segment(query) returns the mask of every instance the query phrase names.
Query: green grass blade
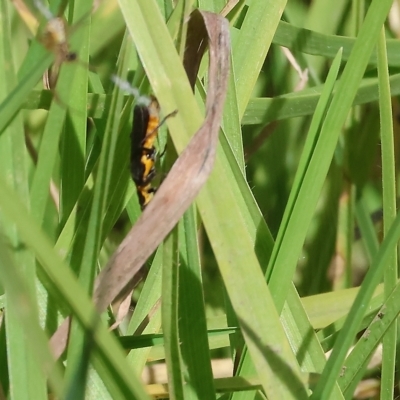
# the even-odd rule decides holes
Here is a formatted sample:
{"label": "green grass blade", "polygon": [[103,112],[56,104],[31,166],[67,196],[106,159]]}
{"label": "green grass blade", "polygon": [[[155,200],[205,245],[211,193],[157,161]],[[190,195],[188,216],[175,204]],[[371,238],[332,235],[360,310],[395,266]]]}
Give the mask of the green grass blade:
{"label": "green grass blade", "polygon": [[[149,313],[153,314],[142,333],[144,334],[157,333],[159,332],[161,325],[161,316],[159,304],[161,295],[162,255],[162,245],[158,249],[146,279],[132,317],[127,330],[127,334],[133,335],[141,325],[148,317]],[[131,351],[128,356],[128,361],[139,375],[141,373],[146,362],[151,349],[137,349]],[[154,310],[153,307],[158,307],[158,310]]]}
{"label": "green grass blade", "polygon": [[[132,97],[114,93],[109,77],[112,72],[138,86],[142,94],[154,93],[161,105],[161,117],[178,108],[178,114],[167,121],[172,142],[162,128],[156,147],[161,153],[166,143],[171,162],[180,154],[202,122],[210,77],[207,70],[208,54],[202,59],[193,96],[182,63],[187,17],[194,3],[165,0],[108,0],[82,22],[68,28],[68,44],[73,52],[81,48],[80,61],[88,61],[87,39],[91,40],[90,70],[81,63],[64,63],[58,79],[57,102],[51,91],[41,90],[40,77],[55,56],[43,46],[43,30],[48,22],[31,0],[24,0],[33,16],[25,13],[22,2],[13,2],[11,33],[5,32],[0,48],[3,82],[0,104],[1,147],[0,206],[5,242],[0,243],[0,267],[12,265],[13,271],[7,270],[7,293],[17,284],[16,297],[7,297],[0,287],[0,307],[7,307],[0,333],[1,381],[6,397],[45,398],[47,373],[40,372],[48,346],[37,319],[50,335],[67,314],[75,319],[70,351],[65,357],[67,380],[58,376],[48,381],[51,393],[65,398],[148,398],[152,396],[246,400],[308,398],[314,390],[314,398],[350,398],[371,372],[366,365],[380,339],[388,342],[382,368],[373,372],[382,384],[382,397],[393,398],[394,327],[399,305],[395,275],[380,285],[379,278],[387,274],[385,262],[395,252],[393,232],[389,232],[395,175],[391,165],[390,95],[400,94],[399,54],[400,40],[380,37],[379,52],[372,52],[390,0],[370,0],[372,10],[357,39],[358,25],[364,14],[356,1],[350,11],[345,0],[334,6],[327,0],[284,2],[205,0],[195,3],[201,9],[227,13],[232,32],[232,63],[214,170],[195,202],[200,235],[187,218],[187,231],[180,226],[178,270],[176,240],[158,248],[146,280],[136,287],[126,319],[111,335],[107,330],[114,308],[99,320],[89,299],[94,275],[105,265],[140,214],[134,182],[129,178],[129,138],[132,127]],[[340,209],[347,200],[343,187],[357,187],[355,209],[358,227],[346,224],[346,243],[352,252],[347,284],[363,286],[337,291],[344,252]],[[169,366],[169,384],[143,386],[136,377],[147,370],[146,364],[167,359]],[[234,378],[213,380],[209,360],[216,355],[231,358],[236,367],[239,355],[244,355]],[[50,0],[51,11],[56,15],[62,2],[69,20],[90,4],[81,0]],[[22,321],[17,299],[30,297],[30,318]],[[154,186],[162,182],[170,167],[162,160]],[[366,330],[346,361],[345,352],[357,333]],[[21,344],[30,325],[37,348]],[[161,323],[161,267],[164,271],[164,328]],[[387,37],[396,37],[391,17],[384,26]],[[382,155],[378,155],[378,121],[382,120]],[[127,45],[134,51],[121,62],[116,60],[119,48],[122,55]],[[19,70],[17,82],[7,61],[13,58]],[[55,189],[61,188],[61,211],[57,211]],[[37,39],[31,41],[36,19],[41,21]],[[29,157],[23,138],[25,134],[33,158]],[[387,236],[379,253],[381,231]],[[364,278],[371,263],[376,270]],[[328,361],[323,352],[334,350]],[[382,205],[382,170],[385,201]],[[342,47],[341,61],[334,57]],[[349,211],[346,222],[355,220]],[[335,82],[339,69],[343,79]],[[273,279],[266,286],[265,274]],[[334,60],[328,79],[325,74]],[[275,249],[273,239],[279,231]]]}
{"label": "green grass blade", "polygon": [[[110,112],[103,139],[102,148],[99,163],[99,171],[95,183],[92,205],[83,246],[83,252],[81,262],[82,266],[79,271],[79,281],[82,287],[90,294],[92,294],[93,287],[96,271],[97,261],[101,246],[102,240],[102,223],[106,208],[107,201],[109,197],[109,189],[112,178],[113,164],[113,160],[119,158],[115,153],[118,139],[119,125],[120,120],[116,116],[120,115],[122,109],[123,99],[123,95],[120,89],[116,86],[114,89]],[[75,385],[73,379],[81,364],[82,355],[85,348],[85,333],[77,321],[73,321],[71,326],[69,343],[68,348],[68,364],[66,374],[66,379],[70,381],[71,387]],[[126,66],[124,62],[126,54],[123,54],[121,62],[121,70],[125,70]]]}
{"label": "green grass blade", "polygon": [[323,135],[322,132],[318,135],[326,111],[330,102],[334,85],[339,69],[341,58],[341,52],[339,52],[332,66],[325,85],[325,89],[321,96],[320,101],[315,111],[293,186],[269,264],[267,274],[277,308],[282,309],[286,296],[282,283],[286,280],[289,289],[290,278],[293,274],[297,264],[297,260],[305,239],[307,229],[314,213],[314,208],[310,204],[316,205],[319,195],[315,184],[316,178],[322,182],[326,175],[329,164],[327,162],[325,171],[320,167],[325,156],[324,152],[329,148],[333,151],[337,142],[331,138],[329,134]]}
{"label": "green grass blade", "polygon": [[[308,317],[294,287],[289,293],[287,300],[282,311],[282,317],[286,332],[290,332],[290,339],[291,345],[294,350],[303,371],[321,373],[326,363],[326,358],[321,345],[309,321]],[[344,399],[338,384],[333,389],[329,399]]]}
{"label": "green grass blade", "polygon": [[[398,283],[392,292],[383,303],[370,324],[361,337],[346,360],[342,369],[345,372],[338,381],[342,390],[347,397],[351,396],[358,382],[356,378],[357,374],[364,369],[372,356],[373,352],[389,329],[391,329],[396,322],[399,311],[399,301],[400,289]],[[391,387],[386,387],[389,392]]]}
{"label": "green grass blade", "polygon": [[[379,32],[390,8],[390,1],[373,1],[370,6],[364,22],[361,28],[352,53],[346,66],[339,84],[338,91],[333,100],[322,129],[321,135],[327,132],[334,133],[337,138],[347,116],[357,90],[357,86],[360,82],[366,66]],[[358,310],[354,307],[359,305],[358,299],[365,295],[364,302],[368,301],[372,293],[373,289],[378,283],[371,278],[372,282],[367,282],[368,274],[348,318],[348,322],[341,333],[321,377],[321,382],[316,388],[313,394],[313,398],[318,399],[322,397],[330,392],[338,375],[347,350],[362,318],[362,308]],[[332,149],[327,160],[331,160],[333,153],[333,149]],[[320,183],[315,182],[315,186],[320,186]],[[368,40],[368,46],[365,45]]]}
{"label": "green grass blade", "polygon": [[236,88],[237,92],[239,115],[241,117],[245,110],[253,89],[273,38],[284,8],[286,4],[285,0],[257,0],[251,2],[237,38],[234,42],[233,63],[233,67],[237,80]]}
{"label": "green grass blade", "polygon": [[[280,254],[287,258],[284,263],[286,271],[288,265],[292,264],[294,269],[298,257],[295,248],[300,249],[303,244],[306,231],[303,229],[299,230],[297,226],[305,226],[312,215],[312,210],[308,209],[308,214],[304,212],[304,206],[300,203],[310,199],[305,200],[296,192],[306,186],[306,176],[308,165],[312,156],[312,152],[318,138],[318,129],[324,116],[325,110],[329,103],[333,88],[338,74],[341,58],[341,52],[339,52],[333,64],[325,86],[311,124],[308,137],[303,151],[303,155],[293,187],[291,197],[289,200],[285,215],[281,224],[281,229],[278,235],[270,261],[269,268],[267,275],[271,276],[271,272],[274,272],[272,262],[281,263]],[[271,285],[271,292],[275,294],[275,301],[279,311],[281,311],[286,297],[276,298],[281,292],[281,286],[275,283]],[[242,357],[241,374],[250,374],[254,373],[248,358],[248,354],[244,352],[244,357]],[[299,303],[293,300],[293,304],[288,306],[288,310],[292,307],[295,309],[299,307]],[[239,395],[232,396],[235,400],[245,396]],[[288,311],[288,320],[284,320],[288,323],[289,319],[293,319]],[[319,355],[314,351],[317,361]],[[318,364],[321,368],[321,361],[319,358]],[[292,298],[296,299],[296,295],[292,294]],[[296,212],[296,207],[301,210]],[[292,343],[297,339],[292,338]],[[310,193],[309,189],[304,193]],[[289,245],[290,249],[286,250]],[[292,331],[296,335],[295,330]],[[300,326],[296,329],[301,329]]]}
{"label": "green grass blade", "polygon": [[[334,58],[340,48],[343,48],[343,60],[348,60],[356,40],[351,37],[347,37],[340,35],[330,35],[323,33],[317,32],[313,30],[300,28],[286,22],[280,21],[272,43],[286,47],[294,51],[297,51],[312,55],[317,55],[332,59]],[[399,50],[400,44],[399,40],[393,39],[387,39],[388,63],[391,66],[400,66],[400,61]],[[372,67],[377,65],[377,54],[371,54],[368,63]],[[317,17],[322,21],[326,21],[322,16]],[[339,11],[339,7],[335,7],[335,11]],[[325,31],[325,23],[324,28]]]}
{"label": "green grass blade", "polygon": [[[8,356],[10,379],[10,398],[29,399],[33,397],[40,399],[47,399],[47,391],[44,376],[45,372],[52,388],[57,394],[61,394],[62,382],[62,376],[60,368],[55,363],[48,345],[48,339],[39,324],[39,316],[37,311],[36,302],[31,290],[32,283],[28,281],[25,273],[21,270],[19,261],[12,258],[8,244],[0,239],[0,266],[2,282],[7,292],[7,313],[11,314],[6,320],[6,324],[10,324],[6,331],[9,352]],[[22,385],[22,388],[12,387],[11,385]],[[25,339],[29,331],[29,340]],[[39,381],[29,381],[34,378]],[[18,346],[19,352],[14,351]]]}
{"label": "green grass blade", "polygon": [[[242,120],[242,124],[246,125],[261,124],[265,125],[273,121],[302,116],[312,115],[318,102],[323,86],[315,86],[298,92],[294,92],[271,98],[254,98],[250,100]],[[364,78],[357,88],[357,94],[352,105],[366,104],[378,99],[379,95],[378,88],[378,78]],[[390,79],[391,94],[400,94],[400,74],[393,74]],[[334,92],[338,89],[336,86]]]}
{"label": "green grass blade", "polygon": [[[383,27],[379,36],[377,49],[378,59],[378,74],[380,85],[380,111],[381,133],[382,167],[383,209],[384,232],[387,233],[396,216],[396,184],[394,150],[394,137],[392,117],[391,97],[389,83],[389,76],[385,38],[385,28]],[[382,370],[381,393],[381,400],[387,400],[392,399],[394,395],[397,330],[397,324],[393,324],[386,333],[383,339]],[[395,247],[392,252],[392,256],[385,269],[384,276],[384,288],[385,298],[389,296],[395,287],[398,278],[397,265],[397,250]]]}
{"label": "green grass blade", "polygon": [[244,175],[245,167],[242,133],[239,114],[238,104],[237,89],[235,79],[235,72],[233,68],[233,60],[231,55],[231,62],[227,94],[225,106],[223,125],[223,130],[225,134],[229,135],[228,141],[232,147],[232,150],[241,169]]}
{"label": "green grass blade", "polygon": [[[5,314],[3,321],[6,325],[7,357],[9,376],[10,398],[27,399],[32,398],[43,399],[47,397],[45,369],[44,364],[50,360],[45,336],[39,326],[39,318],[36,285],[35,258],[24,246],[16,230],[15,225],[8,220],[7,215],[2,213],[1,217],[3,230],[0,234],[7,240],[10,248],[14,250],[13,258],[9,253],[11,249],[4,249],[4,242],[2,251],[6,250],[2,262],[2,280],[6,291]],[[0,158],[1,174],[16,191],[24,204],[29,205],[28,168],[28,156],[25,145],[25,140],[22,116],[18,114],[0,137]],[[17,80],[14,69],[14,54],[12,49],[10,12],[9,3],[2,2],[0,8],[0,78],[3,83],[0,90],[0,99],[4,99],[15,84]],[[16,293],[12,293],[13,273],[16,268],[25,278],[24,286]],[[28,290],[27,296],[29,296],[28,307],[31,313],[29,321],[24,321],[24,310],[19,310],[24,299],[24,289]],[[32,334],[38,338],[37,349],[33,349],[30,342],[26,340],[29,323],[32,323]],[[39,357],[42,349],[43,356]],[[36,355],[32,350],[37,350]]]}
{"label": "green grass blade", "polygon": [[[0,184],[3,189],[0,193],[0,208],[15,224],[22,239],[28,247],[32,249],[40,262],[39,267],[40,276],[46,284],[48,290],[55,296],[55,300],[60,304],[67,304],[85,327],[91,331],[93,323],[93,317],[96,313],[91,302],[76,280],[70,269],[61,261],[59,256],[52,248],[48,240],[40,230],[37,224],[22,205],[17,197],[7,186],[0,176]],[[118,382],[119,391],[123,391],[128,397],[140,399],[148,399],[147,395],[137,379],[129,371],[129,367],[121,350],[104,325],[98,324],[93,339],[97,346],[95,355],[99,355],[101,362],[107,366],[108,374],[102,375],[105,381],[109,380]]]}
{"label": "green grass blade", "polygon": [[165,335],[165,354],[168,376],[170,397],[177,400],[184,400],[184,382],[182,370],[182,359],[179,340],[178,315],[179,278],[178,269],[179,262],[178,255],[178,233],[176,228],[164,242],[164,261],[162,277],[162,324]]}
{"label": "green grass blade", "polygon": [[66,111],[64,107],[55,102],[53,102],[50,108],[38,154],[38,159],[37,166],[34,173],[31,189],[31,203],[32,213],[38,221],[43,221],[46,208],[49,197],[49,189],[54,166],[58,158],[59,140],[62,134]]}
{"label": "green grass blade", "polygon": [[195,220],[195,211],[192,206],[185,214],[183,218],[182,247],[182,251],[187,253],[183,255],[179,271],[179,280],[180,284],[179,295],[180,309],[179,330],[181,345],[181,350],[186,384],[184,388],[185,399],[201,400],[202,399],[216,399],[215,395],[207,335],[207,328],[202,283],[200,258],[197,240],[197,230]]}
{"label": "green grass blade", "polygon": [[52,55],[42,50],[42,57],[37,64],[31,65],[31,68],[20,78],[18,83],[3,101],[0,105],[0,133],[2,133],[6,127],[15,116],[17,112],[21,109],[24,102],[27,96],[41,78],[43,74],[49,66],[52,60]]}
{"label": "green grass blade", "polygon": [[[71,211],[75,205],[84,185],[85,169],[86,140],[87,136],[86,128],[87,126],[87,103],[88,69],[85,65],[89,60],[89,47],[90,17],[70,40],[70,48],[74,51],[78,50],[78,61],[64,66],[64,70],[65,76],[58,77],[61,85],[57,86],[57,90],[61,100],[69,106],[70,111],[66,119],[65,128],[65,133],[61,142],[61,156],[60,177],[61,181],[60,190],[60,205],[61,223],[63,224]],[[92,1],[81,1],[75,0],[70,6],[71,20],[78,23],[87,13],[91,11]]]}
{"label": "green grass blade", "polygon": [[[336,291],[300,298],[314,329],[319,331],[317,335],[322,341],[324,337],[322,329],[334,323],[337,329],[333,330],[340,330],[343,325],[336,325],[337,322],[344,316],[346,316],[351,307],[358,292],[359,288],[344,289]],[[383,301],[383,288],[380,284],[374,293],[373,299],[367,308],[366,313],[373,311],[381,305]],[[376,299],[376,307],[371,305]]]}
{"label": "green grass blade", "polygon": [[379,248],[378,238],[374,230],[373,224],[369,215],[368,214],[364,198],[360,197],[356,203],[355,210],[356,215],[364,245],[366,249],[368,260],[371,263]]}

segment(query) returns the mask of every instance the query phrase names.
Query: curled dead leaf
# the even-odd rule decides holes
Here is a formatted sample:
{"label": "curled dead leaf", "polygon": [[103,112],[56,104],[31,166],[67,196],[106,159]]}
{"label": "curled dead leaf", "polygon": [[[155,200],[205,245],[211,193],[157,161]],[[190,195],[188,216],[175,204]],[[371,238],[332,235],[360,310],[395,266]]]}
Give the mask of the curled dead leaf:
{"label": "curled dead leaf", "polygon": [[[214,164],[219,131],[227,88],[229,67],[230,42],[228,21],[219,15],[203,11],[195,10],[191,15],[188,25],[187,43],[184,64],[190,82],[193,88],[201,59],[208,43],[209,55],[208,85],[205,120],[188,145],[176,161],[151,202],[98,276],[95,283],[94,299],[97,309],[101,312],[117,298],[123,298],[131,289],[146,260],[174,227],[195,198],[209,177]],[[56,356],[61,355],[65,347],[69,324],[67,319],[52,337],[51,346]]]}

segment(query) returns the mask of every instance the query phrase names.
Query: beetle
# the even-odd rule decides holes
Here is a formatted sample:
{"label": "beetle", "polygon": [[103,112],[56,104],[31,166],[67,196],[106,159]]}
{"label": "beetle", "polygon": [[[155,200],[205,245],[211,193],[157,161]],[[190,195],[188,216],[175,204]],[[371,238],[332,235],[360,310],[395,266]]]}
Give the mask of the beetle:
{"label": "beetle", "polygon": [[158,101],[154,96],[150,96],[148,104],[138,104],[134,107],[133,116],[133,127],[131,133],[131,146],[130,165],[131,175],[137,189],[141,209],[143,210],[151,200],[157,189],[150,184],[154,178],[156,174],[156,169],[155,165],[158,153],[154,145],[160,126],[170,117],[176,115],[177,110],[169,114],[160,121],[160,107]]}

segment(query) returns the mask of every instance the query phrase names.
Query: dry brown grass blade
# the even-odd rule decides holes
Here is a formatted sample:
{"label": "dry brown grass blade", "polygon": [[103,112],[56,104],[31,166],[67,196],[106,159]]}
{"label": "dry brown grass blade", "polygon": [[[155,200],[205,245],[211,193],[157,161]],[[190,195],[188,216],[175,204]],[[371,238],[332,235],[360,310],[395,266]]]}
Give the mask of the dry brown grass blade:
{"label": "dry brown grass blade", "polygon": [[104,310],[127,286],[147,259],[173,228],[194,199],[206,181],[212,169],[214,163],[216,147],[227,87],[227,80],[229,68],[229,27],[226,20],[217,15],[196,10],[191,16],[188,32],[197,28],[200,15],[207,30],[210,53],[209,80],[205,121],[173,166],[154,198],[117,250],[107,265],[100,274],[96,282],[94,298],[99,310]]}
{"label": "dry brown grass blade", "polygon": [[[118,297],[123,297],[129,291],[136,276],[148,258],[174,227],[195,198],[211,173],[214,163],[219,130],[222,117],[224,101],[226,96],[229,68],[229,55],[230,49],[229,26],[227,20],[217,14],[196,10],[191,15],[188,28],[188,41],[186,47],[191,56],[185,56],[185,68],[193,86],[200,60],[206,47],[200,44],[207,41],[209,49],[208,91],[207,95],[205,121],[176,161],[151,202],[128,234],[97,278],[95,284],[94,301],[100,313]],[[61,354],[69,323],[65,321],[51,339],[52,348],[57,355]],[[197,32],[204,32],[201,37]]]}
{"label": "dry brown grass blade", "polygon": [[208,39],[207,28],[203,19],[203,14],[197,10],[191,14],[191,16],[187,32],[187,39],[183,62],[185,70],[192,88],[193,90],[195,85],[197,76],[201,61],[208,44]]}

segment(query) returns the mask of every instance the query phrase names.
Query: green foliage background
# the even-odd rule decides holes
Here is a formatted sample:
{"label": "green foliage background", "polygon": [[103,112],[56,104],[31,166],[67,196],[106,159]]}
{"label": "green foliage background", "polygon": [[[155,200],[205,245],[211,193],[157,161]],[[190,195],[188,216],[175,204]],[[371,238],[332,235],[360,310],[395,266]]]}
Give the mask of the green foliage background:
{"label": "green foliage background", "polygon": [[[54,93],[42,89],[41,77],[56,57],[40,44],[46,22],[32,2],[0,2],[0,189],[0,276],[3,314],[0,332],[0,382],[3,393],[10,399],[45,399],[49,392],[61,398],[107,398],[148,399],[150,395],[180,399],[352,399],[370,377],[375,379],[370,398],[394,399],[398,392],[397,316],[400,310],[397,257],[400,221],[396,216],[397,180],[397,96],[400,91],[400,45],[391,0],[351,1],[254,0],[233,2],[226,15],[231,25],[232,63],[227,97],[214,171],[193,206],[149,262],[149,275],[135,296],[136,308],[116,333],[107,331],[112,312],[98,317],[90,300],[94,279],[140,214],[135,189],[129,177],[128,154],[133,99],[111,84],[111,73],[128,80],[144,94],[155,93],[165,114],[178,108],[178,115],[168,121],[171,141],[164,130],[160,136],[160,150],[169,140],[167,161],[159,169],[167,171],[176,151],[180,154],[202,121],[208,64],[202,63],[194,97],[182,68],[186,21],[193,8],[220,13],[227,4],[225,0],[191,2],[159,0],[105,1],[90,15],[91,5],[85,1],[53,1],[49,6],[54,15],[63,7],[70,23],[70,48],[78,51],[79,61],[62,66]],[[69,314],[75,315],[67,351],[60,362],[54,365],[47,340]],[[148,361],[166,360],[169,388],[143,385],[138,377]],[[230,357],[236,366],[233,378],[213,379],[210,355]],[[377,345],[384,342],[379,366],[368,370],[367,365]],[[36,19],[41,22],[36,39],[32,36]],[[140,327],[147,315],[150,319],[143,331]],[[281,46],[289,48],[293,64]]]}

